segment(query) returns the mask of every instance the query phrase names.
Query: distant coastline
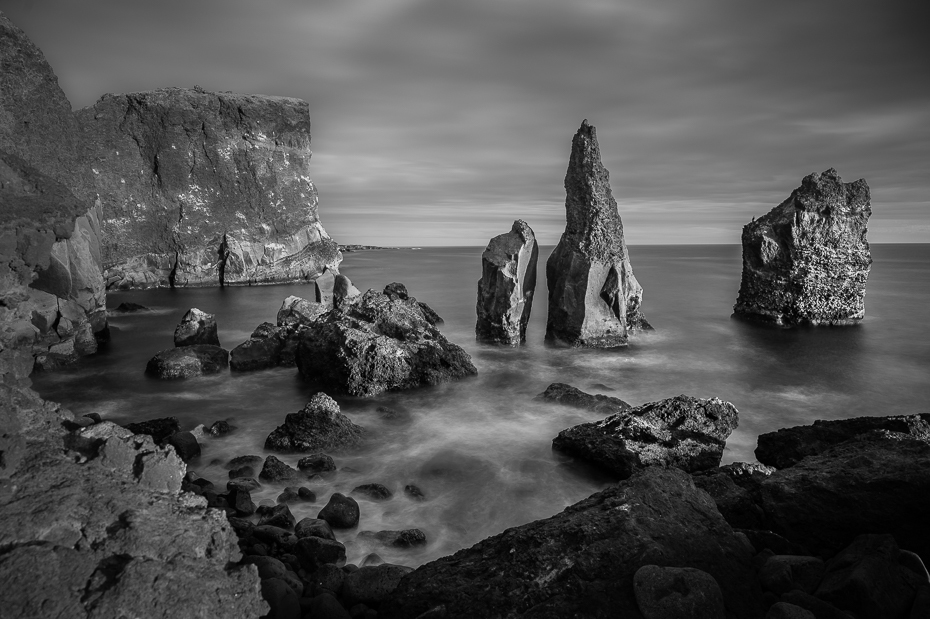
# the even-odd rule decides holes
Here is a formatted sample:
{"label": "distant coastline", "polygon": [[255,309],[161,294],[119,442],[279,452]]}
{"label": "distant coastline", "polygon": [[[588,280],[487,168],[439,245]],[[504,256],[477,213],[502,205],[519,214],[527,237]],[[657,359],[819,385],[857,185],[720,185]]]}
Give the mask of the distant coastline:
{"label": "distant coastline", "polygon": [[373,250],[386,250],[409,249],[419,249],[417,248],[384,247],[378,246],[351,244],[339,245],[338,250],[343,253],[350,252]]}

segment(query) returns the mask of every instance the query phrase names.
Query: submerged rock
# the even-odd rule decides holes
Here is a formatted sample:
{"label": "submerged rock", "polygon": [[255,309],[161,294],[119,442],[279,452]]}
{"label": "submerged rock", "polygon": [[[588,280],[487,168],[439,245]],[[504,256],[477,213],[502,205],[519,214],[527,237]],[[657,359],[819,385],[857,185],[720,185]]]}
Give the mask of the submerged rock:
{"label": "submerged rock", "polygon": [[282,452],[309,452],[340,449],[354,446],[361,442],[365,429],[355,424],[341,412],[337,403],[323,392],[314,395],[305,407],[300,411],[286,415],[284,423],[270,433],[265,442],[265,449]]}
{"label": "submerged rock", "polygon": [[510,529],[468,548],[420,567],[402,580],[396,590],[381,603],[378,616],[385,619],[412,618],[443,605],[446,619],[461,617],[500,617],[530,615],[537,617],[574,617],[641,616],[633,585],[635,573],[645,565],[660,563],[702,570],[718,583],[728,617],[762,617],[761,592],[750,563],[750,552],[735,536],[706,494],[695,489],[688,475],[679,470],[653,467],[567,508],[555,516]]}
{"label": "submerged rock", "polygon": [[408,296],[405,289],[401,292],[392,284],[382,293],[370,290],[310,323],[301,333],[297,354],[297,366],[302,376],[318,382],[323,388],[357,396],[369,396],[388,391],[435,384],[476,374],[476,369],[465,351],[445,338],[434,325],[435,320],[425,312],[421,303]]}
{"label": "submerged rock", "polygon": [[318,195],[310,176],[310,120],[307,102],[291,98],[208,92],[199,88],[168,88],[131,94],[105,95],[92,106],[77,112],[89,155],[94,161],[93,185],[101,200],[103,237],[102,250],[108,287],[132,287],[243,284],[311,280],[328,268],[336,269],[341,259],[337,244],[326,234],[318,215]]}
{"label": "submerged rock", "polygon": [[493,237],[482,255],[482,276],[478,283],[476,336],[479,341],[511,345],[516,345],[525,342],[526,328],[530,316],[536,284],[536,273],[538,254],[538,246],[532,229],[523,220],[515,220],[511,232]]}
{"label": "submerged rock", "polygon": [[809,174],[786,200],[762,217],[744,226],[742,234],[743,262],[741,285],[734,312],[739,316],[786,326],[809,324],[843,325],[856,323],[865,316],[864,295],[872,259],[866,235],[868,221],[871,214],[869,186],[863,179],[845,184],[832,167],[821,174]]}
{"label": "submerged rock", "polygon": [[217,331],[217,326],[215,315],[204,312],[196,308],[191,308],[182,318],[174,333],[174,342],[176,347],[181,347],[195,345],[207,345],[220,346]]}
{"label": "submerged rock", "polygon": [[626,345],[629,333],[636,329],[651,328],[641,314],[642,288],[634,277],[623,235],[623,228],[609,184],[608,172],[602,164],[595,129],[585,120],[573,139],[571,156],[565,179],[566,199],[566,229],[546,265],[549,299],[546,339],[578,347],[614,347]]}
{"label": "submerged rock", "polygon": [[691,472],[717,467],[722,457],[726,439],[737,426],[739,414],[733,405],[718,398],[702,399],[681,395],[676,397],[643,405],[611,415],[601,421],[577,425],[562,431],[553,441],[553,448],[592,463],[623,479],[628,477],[638,468],[655,465],[670,465]]}
{"label": "submerged rock", "polygon": [[606,415],[620,412],[632,408],[629,404],[619,398],[598,394],[591,395],[564,383],[551,383],[544,392],[538,395],[536,399],[560,404],[566,406],[588,410],[600,414]]}
{"label": "submerged rock", "polygon": [[177,379],[218,373],[228,367],[229,352],[219,346],[207,345],[196,345],[171,349],[159,352],[149,361],[146,367],[146,374],[162,379]]}

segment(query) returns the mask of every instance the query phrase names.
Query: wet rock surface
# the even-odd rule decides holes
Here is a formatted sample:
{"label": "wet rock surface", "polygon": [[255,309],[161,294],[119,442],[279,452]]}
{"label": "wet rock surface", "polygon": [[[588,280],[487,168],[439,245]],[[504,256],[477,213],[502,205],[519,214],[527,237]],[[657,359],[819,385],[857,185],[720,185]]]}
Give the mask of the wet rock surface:
{"label": "wet rock surface", "polygon": [[195,345],[207,345],[220,346],[217,331],[215,315],[204,312],[196,308],[190,308],[176,328],[174,335],[174,342],[176,347],[181,347]]}
{"label": "wet rock surface", "polygon": [[571,155],[565,179],[567,228],[545,266],[549,292],[546,340],[571,346],[606,348],[626,345],[629,333],[637,329],[651,328],[641,313],[642,288],[634,277],[623,235],[623,228],[609,184],[609,174],[602,164],[595,129],[585,120],[573,138]]}
{"label": "wet rock surface", "polygon": [[869,187],[863,178],[851,183],[843,183],[836,170],[831,168],[820,174],[809,174],[786,200],[765,215],[744,226],[742,234],[743,266],[741,285],[734,311],[738,316],[785,326],[810,325],[844,325],[856,323],[865,316],[864,295],[872,259],[866,233],[871,212]]}
{"label": "wet rock surface", "polygon": [[271,432],[265,442],[265,449],[282,452],[313,452],[323,450],[345,449],[359,444],[364,436],[364,428],[353,423],[347,416],[342,414],[337,403],[323,392],[314,395],[305,407],[300,411],[286,415],[284,423]]}
{"label": "wet rock surface", "polygon": [[562,383],[551,383],[544,392],[538,395],[536,399],[582,409],[605,415],[617,413],[632,408],[629,404],[619,398],[598,394],[589,394],[569,385]]}
{"label": "wet rock surface", "polygon": [[147,364],[145,371],[148,375],[161,379],[179,379],[219,373],[228,367],[229,352],[219,346],[205,345],[195,345],[170,349],[157,353]]}
{"label": "wet rock surface", "polygon": [[563,430],[553,441],[553,449],[592,463],[621,479],[627,478],[638,468],[655,465],[672,465],[689,472],[713,468],[719,465],[727,437],[737,427],[738,413],[733,405],[718,398],[702,399],[683,395],[624,410],[597,422],[582,424]]}
{"label": "wet rock surface", "polygon": [[108,287],[130,288],[164,286],[241,284],[311,280],[328,268],[335,269],[342,259],[336,243],[325,233],[318,215],[318,196],[310,174],[310,120],[307,102],[291,98],[208,92],[201,89],[170,88],[129,94],[105,95],[92,106],[77,112],[89,158],[94,162],[93,188],[101,195],[102,253]]}
{"label": "wet rock surface", "polygon": [[448,341],[435,326],[435,321],[414,298],[408,296],[405,288],[401,291],[392,284],[382,293],[371,290],[312,322],[302,331],[297,352],[297,366],[302,376],[319,384],[325,389],[356,396],[369,396],[388,391],[438,384],[478,373],[468,354],[458,346]]}
{"label": "wet rock surface", "polygon": [[526,328],[531,312],[536,283],[538,248],[534,233],[527,223],[516,219],[510,232],[492,238],[482,255],[482,276],[478,283],[476,336],[478,341],[514,346],[526,341]]}
{"label": "wet rock surface", "polygon": [[688,475],[678,470],[655,467],[638,472],[631,478],[575,504],[556,516],[504,531],[456,554],[428,563],[405,577],[379,609],[380,618],[414,617],[442,605],[445,617],[506,616],[562,617],[571,616],[637,616],[640,611],[632,588],[635,572],[643,566],[657,563],[696,568],[710,575],[720,586],[727,613],[741,617],[762,617],[761,593],[749,563],[751,553],[738,541],[707,495],[693,488]]}

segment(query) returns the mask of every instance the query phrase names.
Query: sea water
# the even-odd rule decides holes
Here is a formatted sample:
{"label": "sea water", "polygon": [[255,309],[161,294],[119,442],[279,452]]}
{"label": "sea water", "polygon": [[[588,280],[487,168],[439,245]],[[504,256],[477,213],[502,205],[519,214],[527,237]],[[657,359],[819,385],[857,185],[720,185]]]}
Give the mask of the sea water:
{"label": "sea water", "polygon": [[[360,498],[361,520],[358,530],[336,533],[354,563],[373,550],[388,561],[414,566],[455,551],[505,529],[554,514],[612,482],[608,477],[551,450],[551,441],[563,428],[597,419],[597,415],[534,400],[552,382],[568,383],[590,393],[606,393],[635,405],[683,394],[726,399],[739,409],[739,426],[729,439],[723,462],[752,461],[758,434],[823,419],[930,412],[930,245],[872,245],[874,262],[868,284],[865,321],[853,327],[782,329],[748,323],[730,317],[740,283],[740,246],[634,246],[629,249],[634,271],[644,290],[643,312],[657,330],[634,337],[627,349],[581,350],[548,347],[544,342],[547,296],[544,265],[552,247],[541,248],[538,286],[525,346],[509,348],[477,344],[474,335],[476,295],[483,247],[376,250],[347,253],[340,269],[362,290],[397,281],[443,316],[442,333],[469,352],[480,374],[458,382],[362,399],[335,396],[345,413],[368,430],[369,441],[358,450],[334,454],[338,471],[304,483],[317,493],[317,502],[290,504],[296,518],[315,517],[333,491],[346,494],[363,483],[384,483],[395,497],[382,503]],[[293,367],[163,382],[143,375],[146,363],[156,352],[173,346],[173,329],[190,306],[216,314],[222,346],[230,349],[245,340],[260,322],[273,321],[283,299],[290,295],[312,297],[311,285],[266,286],[113,292],[107,296],[110,309],[125,301],[143,304],[154,311],[110,315],[112,341],[97,354],[64,371],[34,376],[36,389],[47,398],[64,403],[77,415],[94,412],[116,424],[175,415],[184,429],[226,418],[236,428],[232,434],[203,442],[203,454],[188,467],[223,487],[228,476],[224,464],[233,457],[247,454],[268,455],[263,446],[267,434],[308,401],[312,391]],[[430,542],[414,551],[383,548],[355,540],[358,531],[396,530],[420,527]],[[284,486],[266,483],[252,498],[273,502]],[[402,491],[408,483],[421,488],[427,500],[415,502]],[[400,414],[388,421],[375,409],[387,405]],[[293,467],[300,454],[278,455]]]}

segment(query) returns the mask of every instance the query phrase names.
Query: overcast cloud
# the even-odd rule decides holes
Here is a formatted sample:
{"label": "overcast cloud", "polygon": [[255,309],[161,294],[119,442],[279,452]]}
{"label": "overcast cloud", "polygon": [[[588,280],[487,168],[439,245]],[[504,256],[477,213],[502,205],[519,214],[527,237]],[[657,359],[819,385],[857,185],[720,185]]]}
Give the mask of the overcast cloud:
{"label": "overcast cloud", "polygon": [[760,2],[740,0],[272,0],[162,0],[150,3],[121,0],[0,0],[0,8],[43,49],[75,107],[90,105],[103,93],[181,86],[300,97],[310,102],[315,173],[325,228],[340,242],[388,245],[483,245],[518,217],[528,220],[543,244],[555,244],[564,226],[564,177],[572,136],[584,117],[595,125],[629,243],[738,243],[741,225],[781,202],[806,174],[835,167],[847,182],[864,177],[872,188],[873,214],[869,235],[872,242],[930,242],[930,37],[926,37],[930,2],[839,0]]}

